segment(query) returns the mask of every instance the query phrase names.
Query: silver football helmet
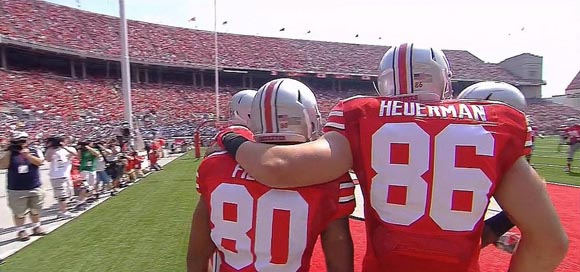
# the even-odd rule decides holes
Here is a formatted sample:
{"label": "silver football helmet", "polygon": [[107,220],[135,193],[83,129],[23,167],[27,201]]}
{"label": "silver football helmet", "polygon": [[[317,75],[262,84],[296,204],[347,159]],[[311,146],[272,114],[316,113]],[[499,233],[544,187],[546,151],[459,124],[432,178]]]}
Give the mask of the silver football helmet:
{"label": "silver football helmet", "polygon": [[253,90],[242,90],[233,95],[230,104],[230,121],[235,125],[239,125],[248,126],[250,121],[250,117],[251,107],[253,99],[257,92]]}
{"label": "silver football helmet", "polygon": [[252,104],[250,128],[254,133],[257,142],[270,142],[274,143],[293,142],[304,142],[312,140],[319,134],[321,126],[320,115],[316,99],[311,89],[301,82],[293,79],[285,78],[269,81],[259,89]]}
{"label": "silver football helmet", "polygon": [[379,65],[378,86],[379,95],[384,96],[413,95],[417,95],[420,100],[438,100],[451,98],[452,94],[451,77],[451,71],[447,59],[442,50],[429,47],[424,47],[416,45],[412,43],[405,43],[398,46],[391,47],[384,55]]}
{"label": "silver football helmet", "polygon": [[487,81],[485,82],[480,82],[469,86],[462,91],[457,97],[457,99],[467,99],[486,100],[499,101],[507,104],[521,111],[525,111],[527,107],[527,103],[523,94],[519,89],[512,85],[507,83],[494,81]]}

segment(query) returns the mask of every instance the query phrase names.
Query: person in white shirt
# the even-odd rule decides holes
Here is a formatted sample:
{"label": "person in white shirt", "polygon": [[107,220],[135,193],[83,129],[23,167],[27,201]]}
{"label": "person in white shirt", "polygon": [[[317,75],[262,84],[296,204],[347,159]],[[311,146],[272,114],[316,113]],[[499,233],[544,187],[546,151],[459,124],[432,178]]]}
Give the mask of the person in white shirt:
{"label": "person in white shirt", "polygon": [[47,148],[45,156],[46,161],[50,162],[49,175],[55,198],[58,200],[59,209],[58,218],[69,218],[74,215],[67,210],[67,200],[71,197],[72,187],[71,173],[73,156],[74,157],[78,155],[77,150],[74,148],[63,144],[63,138],[58,136],[47,138]]}

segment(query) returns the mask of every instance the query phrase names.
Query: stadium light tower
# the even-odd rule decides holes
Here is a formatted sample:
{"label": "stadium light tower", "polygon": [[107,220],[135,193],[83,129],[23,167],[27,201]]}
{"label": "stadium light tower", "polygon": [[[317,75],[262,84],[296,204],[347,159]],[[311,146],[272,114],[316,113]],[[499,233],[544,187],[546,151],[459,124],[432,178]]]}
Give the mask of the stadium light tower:
{"label": "stadium light tower", "polygon": [[217,0],[214,0],[214,43],[215,49],[214,47],[215,53],[214,51],[215,57],[215,93],[216,99],[215,97],[216,113],[216,120],[218,121],[220,120],[220,116],[219,89],[219,71],[218,67],[219,63],[218,54],[218,43],[217,22]]}
{"label": "stadium light tower", "polygon": [[120,24],[121,57],[122,84],[122,88],[124,103],[124,114],[125,120],[128,124],[131,131],[133,131],[132,108],[131,97],[130,66],[130,62],[128,50],[128,45],[127,22],[125,12],[124,0],[119,0]]}

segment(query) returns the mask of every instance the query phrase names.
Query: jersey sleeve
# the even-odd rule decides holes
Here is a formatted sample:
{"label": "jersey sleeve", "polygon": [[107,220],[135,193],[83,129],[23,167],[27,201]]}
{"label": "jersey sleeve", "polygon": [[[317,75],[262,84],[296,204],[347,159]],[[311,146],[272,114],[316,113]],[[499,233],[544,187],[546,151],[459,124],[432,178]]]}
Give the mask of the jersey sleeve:
{"label": "jersey sleeve", "polygon": [[523,113],[515,109],[506,107],[503,111],[504,122],[503,126],[507,134],[510,135],[506,146],[511,147],[505,150],[501,157],[503,172],[505,173],[515,162],[518,159],[525,154],[527,140],[530,135],[531,131],[528,131],[529,125]]}
{"label": "jersey sleeve", "polygon": [[196,172],[196,189],[198,193],[203,195],[206,191],[207,181],[207,177],[210,170],[211,162],[211,160],[205,159],[204,159],[199,166]]}
{"label": "jersey sleeve", "polygon": [[345,127],[346,121],[345,117],[344,116],[344,103],[345,102],[341,101],[336,105],[335,105],[331,111],[328,116],[327,121],[323,128],[323,132],[328,133],[326,132],[335,131],[340,133],[346,137]]}
{"label": "jersey sleeve", "polygon": [[339,185],[338,208],[334,218],[336,219],[351,215],[354,210],[356,205],[354,190],[355,186],[348,172],[335,181]]}
{"label": "jersey sleeve", "polygon": [[525,141],[523,154],[525,155],[529,155],[532,153],[533,141],[533,132],[531,127],[527,123],[527,130],[526,137]]}

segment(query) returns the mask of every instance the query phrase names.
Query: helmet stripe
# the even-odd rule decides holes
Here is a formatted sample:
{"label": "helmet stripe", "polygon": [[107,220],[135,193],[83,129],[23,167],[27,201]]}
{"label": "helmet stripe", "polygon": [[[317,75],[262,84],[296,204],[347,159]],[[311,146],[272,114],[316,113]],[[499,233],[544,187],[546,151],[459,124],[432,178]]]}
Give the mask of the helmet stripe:
{"label": "helmet stripe", "polygon": [[273,103],[275,102],[274,95],[274,91],[275,87],[278,82],[276,79],[276,81],[272,81],[268,86],[266,86],[264,94],[262,98],[262,103],[263,101],[262,107],[264,111],[263,117],[265,126],[262,128],[265,128],[265,133],[269,133],[273,132],[273,125],[274,127],[272,113],[274,107]]}
{"label": "helmet stripe", "polygon": [[410,54],[407,49],[408,49],[408,45],[405,43],[400,45],[397,56],[398,80],[400,89],[399,90],[399,94],[406,94],[410,93],[410,89],[408,87],[408,75],[410,71],[408,71],[409,66],[408,59],[408,55]]}

